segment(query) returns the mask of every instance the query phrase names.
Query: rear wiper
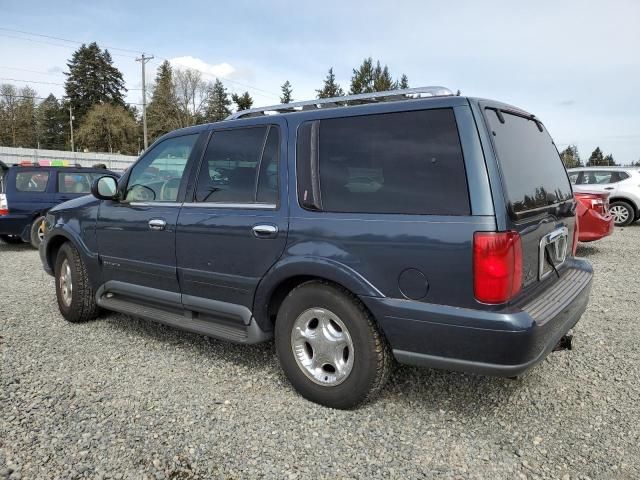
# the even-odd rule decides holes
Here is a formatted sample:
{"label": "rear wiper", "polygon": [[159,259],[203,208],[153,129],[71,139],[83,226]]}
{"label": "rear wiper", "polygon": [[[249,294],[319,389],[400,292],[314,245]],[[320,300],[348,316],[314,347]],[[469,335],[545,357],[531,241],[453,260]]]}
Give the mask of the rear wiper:
{"label": "rear wiper", "polygon": [[547,261],[550,265],[557,276],[560,279],[560,275],[558,270],[551,257],[551,255],[549,251],[549,247],[547,244],[544,248],[545,253],[545,257]]}

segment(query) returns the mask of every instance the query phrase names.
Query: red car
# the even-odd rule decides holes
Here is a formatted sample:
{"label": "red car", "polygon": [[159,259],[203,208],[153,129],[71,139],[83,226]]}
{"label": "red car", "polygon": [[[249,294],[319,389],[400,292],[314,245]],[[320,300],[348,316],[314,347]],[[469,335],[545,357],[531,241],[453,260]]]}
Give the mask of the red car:
{"label": "red car", "polygon": [[609,212],[609,193],[599,193],[573,192],[577,202],[577,213],[579,228],[579,241],[584,242],[588,242],[598,240],[611,234],[614,229],[614,218]]}

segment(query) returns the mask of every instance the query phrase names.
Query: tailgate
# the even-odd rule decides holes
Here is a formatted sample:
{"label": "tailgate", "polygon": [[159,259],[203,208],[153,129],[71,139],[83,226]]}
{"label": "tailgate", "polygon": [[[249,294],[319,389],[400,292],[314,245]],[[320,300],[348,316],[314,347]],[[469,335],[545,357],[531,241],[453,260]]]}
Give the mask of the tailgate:
{"label": "tailgate", "polygon": [[523,266],[523,286],[525,287],[561,274],[566,257],[571,256],[574,232],[576,227],[575,216],[575,202],[568,177],[552,138],[539,120],[526,112],[502,106],[483,104],[483,111],[492,139],[498,163],[504,195],[507,201],[510,221],[509,229],[518,231],[522,240]]}

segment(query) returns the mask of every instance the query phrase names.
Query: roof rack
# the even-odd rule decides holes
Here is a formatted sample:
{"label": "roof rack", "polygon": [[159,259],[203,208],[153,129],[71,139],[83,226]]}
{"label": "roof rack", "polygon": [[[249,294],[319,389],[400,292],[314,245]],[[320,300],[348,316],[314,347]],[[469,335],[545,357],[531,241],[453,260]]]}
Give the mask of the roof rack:
{"label": "roof rack", "polygon": [[317,99],[255,108],[235,112],[228,116],[226,120],[260,116],[278,113],[290,113],[309,110],[347,106],[388,101],[396,101],[420,98],[427,94],[429,97],[446,96],[454,96],[453,92],[447,88],[439,86],[429,86],[406,89],[386,91]]}

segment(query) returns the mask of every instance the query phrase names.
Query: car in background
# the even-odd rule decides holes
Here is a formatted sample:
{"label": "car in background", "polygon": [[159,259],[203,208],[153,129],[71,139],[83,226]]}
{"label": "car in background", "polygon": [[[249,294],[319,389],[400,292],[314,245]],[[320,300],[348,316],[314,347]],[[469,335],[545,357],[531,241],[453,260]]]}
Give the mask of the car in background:
{"label": "car in background", "polygon": [[574,192],[582,192],[591,193],[596,192],[609,193],[609,210],[613,217],[616,226],[625,226],[640,219],[640,168],[636,167],[582,167],[567,170]]}
{"label": "car in background", "polygon": [[576,208],[576,212],[579,228],[579,235],[578,240],[581,242],[588,242],[595,241],[612,234],[614,229],[614,218],[609,211],[609,193],[595,192],[573,192],[577,201]]}
{"label": "car in background", "polygon": [[95,178],[108,174],[119,177],[119,175],[103,168],[43,166],[33,163],[8,166],[2,162],[0,166],[0,240],[13,244],[29,242],[37,249],[43,237],[45,216],[50,209],[59,204],[91,193],[91,184]]}

